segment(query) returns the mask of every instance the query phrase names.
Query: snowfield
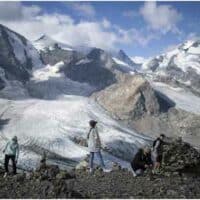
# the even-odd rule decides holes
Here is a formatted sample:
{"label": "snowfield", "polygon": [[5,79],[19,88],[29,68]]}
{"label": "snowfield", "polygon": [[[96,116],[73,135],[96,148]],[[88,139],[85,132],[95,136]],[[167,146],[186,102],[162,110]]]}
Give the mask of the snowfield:
{"label": "snowfield", "polygon": [[[138,134],[122,126],[116,121],[114,120],[92,100],[86,97],[69,95],[62,98],[63,99],[51,100],[28,99],[16,101],[11,101],[3,99],[0,100],[0,112],[3,113],[2,120],[8,120],[1,131],[1,136],[0,145],[1,151],[4,146],[7,139],[11,138],[15,135],[18,136],[20,145],[29,149],[28,154],[22,150],[22,156],[20,156],[19,165],[24,165],[24,163],[31,163],[30,168],[35,168],[39,161],[42,152],[38,152],[38,149],[34,149],[34,147],[47,150],[53,154],[54,153],[61,157],[67,158],[78,162],[87,156],[88,152],[87,148],[74,143],[73,139],[74,137],[81,138],[86,138],[88,130],[88,122],[91,118],[99,121],[98,126],[103,145],[111,149],[114,155],[117,155],[119,151],[127,155],[127,151],[133,155],[138,147],[144,146],[149,139]],[[110,155],[106,157],[106,163],[110,163],[114,160],[121,163],[125,167],[127,163]],[[1,161],[3,158],[1,153],[1,155]],[[112,157],[112,160],[107,159]],[[126,145],[131,144],[130,147]]]}

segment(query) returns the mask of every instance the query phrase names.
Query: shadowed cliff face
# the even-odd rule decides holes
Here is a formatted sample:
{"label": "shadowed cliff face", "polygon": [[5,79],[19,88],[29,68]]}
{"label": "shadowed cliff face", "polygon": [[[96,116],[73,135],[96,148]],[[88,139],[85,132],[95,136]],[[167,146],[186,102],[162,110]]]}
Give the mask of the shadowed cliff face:
{"label": "shadowed cliff face", "polygon": [[35,64],[41,64],[40,60],[39,59],[39,54],[36,49],[32,46],[28,40],[22,36],[10,30],[2,25],[0,25],[0,66],[3,70],[4,68],[6,78],[11,79],[18,80],[22,82],[26,82],[30,78],[31,74],[30,72],[34,65]]}

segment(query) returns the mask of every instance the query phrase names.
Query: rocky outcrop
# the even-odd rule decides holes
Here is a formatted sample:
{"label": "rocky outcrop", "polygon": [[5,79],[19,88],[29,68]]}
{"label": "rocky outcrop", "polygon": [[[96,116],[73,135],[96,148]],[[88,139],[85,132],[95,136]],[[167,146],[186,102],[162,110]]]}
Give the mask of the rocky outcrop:
{"label": "rocky outcrop", "polygon": [[47,64],[54,65],[59,62],[62,61],[66,64],[67,64],[75,60],[78,60],[82,58],[83,56],[79,53],[73,50],[69,51],[61,48],[62,47],[56,46],[51,50],[47,49],[46,51],[40,51],[41,58],[44,64]]}
{"label": "rocky outcrop", "polygon": [[[37,171],[29,172],[23,172],[14,176],[2,177],[4,171],[0,167],[0,198],[199,198],[200,196],[199,190],[200,178],[200,153],[188,144],[179,139],[175,140],[170,139],[168,144],[164,146],[164,150],[162,167],[159,173],[153,174],[152,175],[151,170],[146,170],[142,176],[137,177],[133,177],[132,173],[127,169],[123,169],[118,163],[113,163],[112,171],[108,173],[103,172],[99,167],[96,167],[93,174],[90,174],[88,170],[88,166],[82,167],[69,171],[59,169],[59,167],[55,165],[44,165],[44,161]],[[83,161],[88,164],[88,157]],[[84,162],[81,160],[79,167]]]}
{"label": "rocky outcrop", "polygon": [[189,173],[187,172],[194,173],[199,173],[200,171],[200,153],[189,144],[184,142],[183,142],[181,138],[179,138],[175,140],[167,145],[164,146],[163,160],[162,167],[162,171],[166,172],[170,172]]}
{"label": "rocky outcrop", "polygon": [[86,83],[88,83],[93,86],[94,86],[98,89],[101,89],[115,82],[116,82],[116,77],[114,72],[114,68],[113,68],[115,64],[111,57],[104,51],[100,49],[95,48],[91,50],[91,51],[87,56],[81,59],[77,60],[75,59],[70,62],[64,69],[65,75],[69,78],[75,81]]}
{"label": "rocky outcrop", "polygon": [[[132,75],[122,75],[118,83],[114,84],[102,91],[98,93],[94,94],[94,96],[98,103],[104,107],[108,111],[121,120],[129,120],[138,119],[142,117],[147,114],[150,115],[155,115],[159,114],[162,108],[162,104],[159,104],[159,99],[162,99],[162,97],[157,95],[150,85],[148,81],[145,80],[142,76],[138,75],[130,76]],[[163,99],[165,105],[170,103]]]}
{"label": "rocky outcrop", "polygon": [[76,178],[75,173],[71,172],[64,171],[59,169],[58,166],[52,165],[51,165],[40,168],[38,171],[25,173],[21,173],[14,176],[8,176],[7,178],[3,178],[1,173],[0,176],[0,183],[1,189],[0,194],[0,198],[56,198],[83,198],[83,196],[79,193],[74,190],[74,183]]}

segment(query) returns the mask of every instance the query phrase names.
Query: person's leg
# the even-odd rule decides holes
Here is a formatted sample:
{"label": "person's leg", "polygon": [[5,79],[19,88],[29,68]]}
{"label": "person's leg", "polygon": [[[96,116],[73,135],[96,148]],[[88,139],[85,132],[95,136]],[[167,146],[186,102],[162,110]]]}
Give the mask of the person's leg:
{"label": "person's leg", "polygon": [[4,165],[6,173],[10,172],[9,171],[8,168],[9,160],[9,156],[7,155],[5,155]]}
{"label": "person's leg", "polygon": [[16,165],[15,156],[11,156],[12,164],[13,170],[13,174],[16,174]]}
{"label": "person's leg", "polygon": [[137,175],[135,172],[134,167],[132,161],[131,163],[131,168],[130,168],[132,173],[135,178]]}
{"label": "person's leg", "polygon": [[94,169],[93,168],[94,154],[94,152],[90,152],[90,170]]}
{"label": "person's leg", "polygon": [[106,168],[105,167],[104,161],[102,156],[101,151],[99,151],[95,153],[98,154],[99,160],[102,168]]}

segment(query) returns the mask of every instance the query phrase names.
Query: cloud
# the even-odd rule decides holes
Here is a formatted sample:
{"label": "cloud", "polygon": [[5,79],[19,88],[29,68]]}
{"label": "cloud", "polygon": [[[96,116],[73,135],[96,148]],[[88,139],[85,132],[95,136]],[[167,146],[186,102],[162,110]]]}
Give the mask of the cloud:
{"label": "cloud", "polygon": [[45,34],[49,36],[58,41],[74,46],[85,45],[98,47],[99,48],[112,50],[117,48],[120,45],[140,45],[144,46],[148,44],[151,40],[156,39],[155,35],[149,32],[145,34],[143,31],[132,28],[130,29],[124,29],[118,26],[111,23],[108,19],[104,18],[101,20],[95,21],[97,20],[82,20],[78,22],[70,16],[66,14],[62,14],[57,12],[53,13],[47,13],[39,7],[34,5],[30,6],[25,6],[20,3],[11,3],[4,7],[5,10],[16,10],[15,14],[11,13],[9,14],[13,16],[8,17],[1,13],[0,23],[1,23],[7,26],[11,29],[23,35],[30,40],[34,40],[38,39],[41,35]]}
{"label": "cloud", "polygon": [[106,29],[111,27],[111,25],[110,21],[105,18],[104,18],[102,22],[103,27],[106,28]]}
{"label": "cloud", "polygon": [[0,2],[0,20],[10,21],[10,20],[14,21],[21,20],[33,17],[39,14],[41,11],[40,7],[34,5],[30,6],[21,6],[23,5],[19,2]]}
{"label": "cloud", "polygon": [[169,5],[157,5],[157,3],[155,2],[145,2],[143,7],[140,8],[140,11],[139,11],[143,18],[152,30],[161,31],[159,32],[166,33],[172,31],[170,32],[178,33],[180,32],[177,27],[177,23],[182,19],[182,16],[176,9]]}
{"label": "cloud", "polygon": [[21,8],[21,4],[18,2],[0,2],[0,19],[5,20],[17,20],[23,17],[22,9]]}
{"label": "cloud", "polygon": [[131,45],[135,44],[134,45],[138,44],[144,47],[144,46],[148,45],[148,43],[154,39],[158,39],[159,36],[150,32],[146,33],[144,33],[144,31],[133,28],[126,30],[119,28],[121,27],[116,27],[117,32],[119,33],[119,37],[124,44]]}
{"label": "cloud", "polygon": [[186,39],[189,40],[195,40],[200,39],[200,35],[194,32],[191,32],[188,34]]}
{"label": "cloud", "polygon": [[138,16],[138,12],[131,10],[127,10],[122,13],[122,14],[124,17],[133,18]]}
{"label": "cloud", "polygon": [[67,5],[75,11],[76,11],[76,14],[80,16],[93,17],[97,14],[96,13],[95,9],[91,4],[87,3],[67,3]]}

